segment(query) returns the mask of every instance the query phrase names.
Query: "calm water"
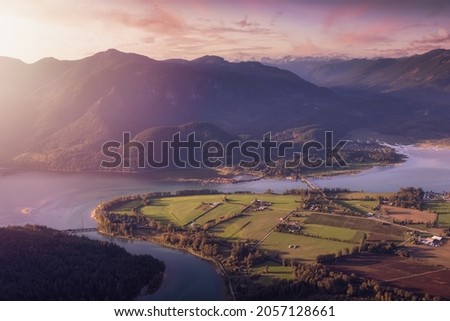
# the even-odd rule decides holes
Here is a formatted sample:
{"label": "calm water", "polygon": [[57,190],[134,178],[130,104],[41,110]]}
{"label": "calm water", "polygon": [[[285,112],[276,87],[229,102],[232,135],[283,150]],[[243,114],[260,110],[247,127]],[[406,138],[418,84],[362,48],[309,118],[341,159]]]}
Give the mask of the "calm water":
{"label": "calm water", "polygon": [[408,156],[408,161],[402,164],[386,167],[375,167],[362,173],[355,175],[348,175],[312,180],[321,187],[347,187],[353,190],[376,192],[393,192],[398,190],[402,187],[412,186],[415,187],[421,187],[425,190],[432,190],[436,192],[450,191],[450,150],[421,149],[416,147],[405,146],[396,148],[399,152]]}
{"label": "calm water", "polygon": [[[38,224],[45,225],[58,229],[93,227],[97,224],[90,219],[91,210],[99,203],[119,195],[160,191],[174,191],[182,189],[206,188],[198,184],[174,182],[157,181],[147,177],[81,173],[49,173],[24,172],[12,174],[3,174],[0,178],[0,226],[23,224]],[[321,187],[348,187],[354,190],[375,191],[395,191],[404,186],[420,186],[427,190],[442,191],[450,191],[450,150],[436,150],[402,147],[401,151],[410,157],[405,164],[388,167],[377,167],[356,175],[339,176],[330,178],[313,180]],[[186,253],[152,244],[114,239],[116,243],[137,254],[150,254],[166,262],[167,272],[163,285],[151,299],[172,300],[218,300],[223,298],[223,284],[213,265]],[[302,183],[280,180],[262,180],[245,183],[224,185],[212,185],[207,187],[226,191],[247,190],[255,192],[263,192],[269,188],[276,192],[282,192],[289,188],[305,187]],[[105,237],[91,232],[91,238],[103,238]],[[20,213],[25,208],[31,209],[29,214]]]}

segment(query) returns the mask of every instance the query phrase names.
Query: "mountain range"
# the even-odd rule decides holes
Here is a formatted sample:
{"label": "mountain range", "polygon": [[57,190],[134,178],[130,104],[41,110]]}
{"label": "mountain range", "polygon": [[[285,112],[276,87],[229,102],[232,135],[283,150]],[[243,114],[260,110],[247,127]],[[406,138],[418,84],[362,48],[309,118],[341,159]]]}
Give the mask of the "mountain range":
{"label": "mountain range", "polygon": [[30,65],[12,58],[0,57],[0,144],[3,148],[0,161],[4,165],[30,168],[79,170],[86,169],[98,169],[101,145],[110,140],[122,140],[122,132],[130,132],[137,140],[155,140],[168,139],[177,131],[195,130],[201,139],[229,140],[233,137],[252,137],[260,139],[264,133],[271,131],[276,137],[298,141],[321,137],[324,130],[333,130],[338,137],[363,137],[376,139],[378,135],[413,141],[448,137],[450,114],[448,95],[450,91],[449,51],[437,50],[422,55],[399,59],[319,60],[305,69],[303,79],[293,66],[301,66],[301,61],[270,61],[271,66],[258,62],[229,62],[217,56],[206,56],[190,61],[179,59],[159,61],[144,56],[111,49],[80,60],[68,61],[46,58]]}

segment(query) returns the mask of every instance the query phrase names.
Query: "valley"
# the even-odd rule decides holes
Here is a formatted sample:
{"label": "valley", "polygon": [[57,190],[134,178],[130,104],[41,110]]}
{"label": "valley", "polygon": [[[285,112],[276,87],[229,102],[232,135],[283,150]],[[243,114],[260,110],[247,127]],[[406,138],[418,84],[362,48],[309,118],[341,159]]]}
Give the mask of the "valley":
{"label": "valley", "polygon": [[[383,290],[392,285],[404,289],[409,297],[426,294],[446,298],[450,296],[446,283],[438,283],[449,270],[442,253],[448,253],[448,246],[445,235],[450,232],[444,226],[436,226],[440,214],[445,216],[448,203],[442,202],[437,214],[420,210],[421,217],[427,217],[433,223],[425,227],[422,221],[414,221],[415,214],[404,214],[412,216],[408,224],[401,223],[397,216],[386,216],[381,200],[394,198],[394,193],[356,193],[343,190],[325,190],[326,197],[314,190],[289,190],[283,194],[275,194],[269,191],[263,194],[255,194],[250,192],[228,193],[205,189],[179,191],[175,194],[167,193],[154,193],[121,197],[99,205],[93,214],[101,232],[157,243],[182,249],[213,261],[225,270],[224,275],[232,290],[228,294],[234,298],[245,299],[248,294],[240,288],[244,283],[249,289],[262,285],[270,287],[281,279],[296,280],[293,271],[297,266],[323,264],[333,270],[375,280]],[[444,239],[436,249],[419,244],[421,238],[444,234]],[[439,267],[435,268],[435,261],[418,254],[420,248],[433,252],[437,258],[442,257]],[[413,278],[427,275],[426,281],[419,283]],[[380,267],[386,264],[386,268],[392,265],[392,272]],[[378,275],[373,271],[387,271]]]}

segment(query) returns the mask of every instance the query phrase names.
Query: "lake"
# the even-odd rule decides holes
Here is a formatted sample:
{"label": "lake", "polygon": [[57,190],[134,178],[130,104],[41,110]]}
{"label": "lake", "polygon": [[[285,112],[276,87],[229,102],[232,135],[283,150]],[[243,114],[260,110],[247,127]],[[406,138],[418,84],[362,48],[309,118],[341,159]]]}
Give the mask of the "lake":
{"label": "lake", "polygon": [[[0,226],[28,224],[39,224],[58,229],[89,227],[96,227],[95,222],[89,217],[97,204],[117,196],[127,194],[146,193],[154,191],[174,191],[184,189],[194,189],[209,188],[230,192],[240,190],[263,192],[269,188],[276,192],[282,192],[290,188],[305,188],[304,183],[271,179],[234,184],[214,185],[201,185],[197,183],[165,181],[152,179],[150,175],[125,175],[93,173],[18,172],[3,171],[0,177]],[[397,148],[409,156],[407,163],[385,167],[376,167],[358,174],[332,177],[312,180],[321,187],[347,187],[353,190],[392,192],[404,186],[422,186],[425,190],[450,191],[450,150],[423,149],[409,146]],[[207,262],[181,251],[165,248],[158,245],[140,242],[133,242],[114,238],[114,242],[136,254],[149,254],[166,262],[166,277],[161,288],[152,296],[146,299],[175,300],[223,300],[223,283],[214,266]],[[104,239],[106,237],[91,232],[88,237]]]}

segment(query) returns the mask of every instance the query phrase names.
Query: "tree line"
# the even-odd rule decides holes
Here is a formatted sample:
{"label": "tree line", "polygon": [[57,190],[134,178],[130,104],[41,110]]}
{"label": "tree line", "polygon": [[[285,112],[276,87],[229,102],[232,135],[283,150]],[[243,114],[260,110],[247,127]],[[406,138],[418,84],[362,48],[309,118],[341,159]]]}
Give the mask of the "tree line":
{"label": "tree line", "polygon": [[239,299],[252,300],[318,300],[377,300],[381,301],[400,300],[439,300],[440,298],[427,295],[419,295],[396,287],[386,286],[375,280],[358,277],[353,273],[349,275],[341,272],[336,272],[321,264],[303,264],[294,266],[293,271],[294,280],[277,279],[271,285],[263,286],[255,282],[251,282],[240,288]]}

